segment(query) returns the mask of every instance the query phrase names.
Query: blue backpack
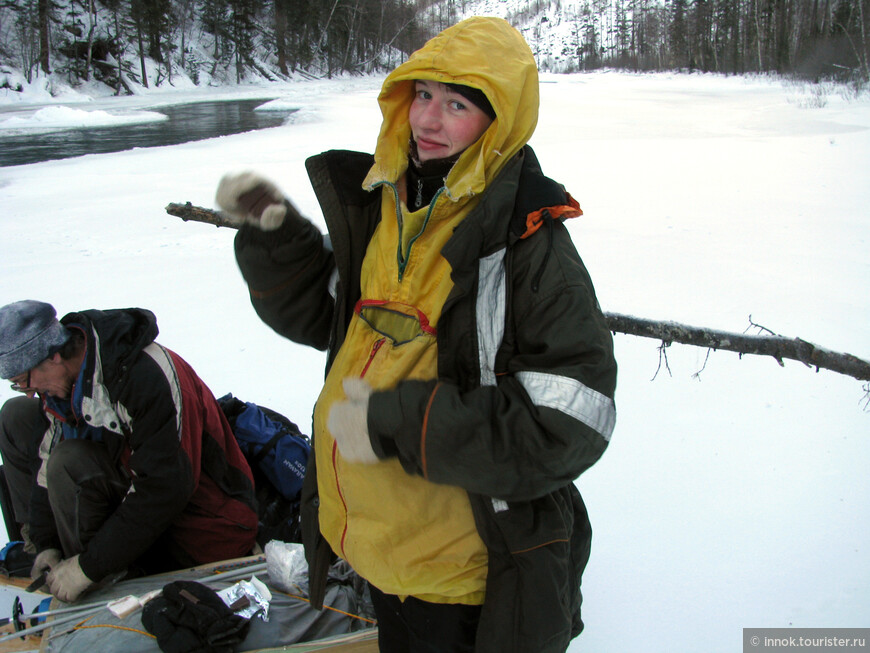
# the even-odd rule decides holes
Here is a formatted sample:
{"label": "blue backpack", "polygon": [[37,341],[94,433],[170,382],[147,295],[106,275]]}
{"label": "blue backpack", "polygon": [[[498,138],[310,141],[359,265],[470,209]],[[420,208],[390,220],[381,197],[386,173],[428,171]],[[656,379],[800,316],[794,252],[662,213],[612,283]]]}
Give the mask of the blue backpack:
{"label": "blue backpack", "polygon": [[232,428],[237,441],[256,476],[259,471],[274,488],[288,501],[295,501],[299,497],[311,448],[310,441],[292,421],[279,413],[251,402],[243,402],[229,394],[218,400]]}

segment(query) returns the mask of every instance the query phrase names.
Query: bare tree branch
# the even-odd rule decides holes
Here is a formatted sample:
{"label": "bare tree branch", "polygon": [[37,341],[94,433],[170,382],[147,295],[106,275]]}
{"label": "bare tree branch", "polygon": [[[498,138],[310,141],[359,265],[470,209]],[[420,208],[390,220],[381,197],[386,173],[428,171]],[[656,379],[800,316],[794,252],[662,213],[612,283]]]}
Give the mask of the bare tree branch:
{"label": "bare tree branch", "polygon": [[692,374],[692,378],[694,378],[700,381],[700,377],[701,373],[705,370],[710,357],[710,355],[713,350],[708,347],[704,362],[701,368]]}
{"label": "bare tree branch", "polygon": [[742,333],[746,334],[749,329],[754,328],[758,330],[758,334],[765,334],[773,336],[778,336],[780,335],[767,328],[762,325],[755,323],[752,318],[751,313],[748,318],[750,326]]}
{"label": "bare tree branch", "polygon": [[657,321],[613,313],[605,313],[607,324],[612,331],[637,336],[658,339],[667,344],[675,342],[690,345],[737,352],[741,354],[766,355],[772,357],[782,365],[784,359],[798,360],[808,366],[832,371],[862,380],[870,380],[870,363],[850,354],[834,352],[799,338],[789,338],[781,336],[741,334],[685,325],[673,322]]}
{"label": "bare tree branch", "polygon": [[673,376],[670,369],[667,354],[667,348],[672,344],[669,342],[662,341],[658,347],[659,357],[658,365],[655,373],[651,379],[651,381],[655,380],[661,370],[663,363],[668,373],[669,376]]}
{"label": "bare tree branch", "polygon": [[[750,314],[750,328],[755,328],[771,335],[748,335],[690,326],[673,322],[652,320],[621,314],[607,312],[604,317],[610,331],[636,336],[661,340],[659,365],[655,375],[660,371],[663,363],[670,375],[670,371],[665,349],[673,343],[677,343],[745,354],[772,356],[782,367],[784,359],[795,360],[817,369],[826,369],[864,381],[870,381],[870,363],[851,354],[834,352],[799,338],[789,338],[775,334],[767,328],[753,322]],[[185,220],[197,221],[218,226],[237,228],[218,211],[187,204],[171,203],[166,208],[167,213]],[[864,386],[870,396],[870,382]]]}

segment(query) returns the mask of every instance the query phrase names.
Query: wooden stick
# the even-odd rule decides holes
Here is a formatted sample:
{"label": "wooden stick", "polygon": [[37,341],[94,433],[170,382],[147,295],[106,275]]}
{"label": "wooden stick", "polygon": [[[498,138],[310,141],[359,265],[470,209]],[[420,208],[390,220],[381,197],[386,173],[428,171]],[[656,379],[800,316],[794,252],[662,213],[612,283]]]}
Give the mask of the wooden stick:
{"label": "wooden stick", "polygon": [[183,204],[177,203],[171,203],[167,205],[165,209],[168,214],[178,217],[185,221],[195,221],[213,225],[218,227],[239,228],[236,224],[232,222],[219,212],[206,208],[192,205],[191,201]]}

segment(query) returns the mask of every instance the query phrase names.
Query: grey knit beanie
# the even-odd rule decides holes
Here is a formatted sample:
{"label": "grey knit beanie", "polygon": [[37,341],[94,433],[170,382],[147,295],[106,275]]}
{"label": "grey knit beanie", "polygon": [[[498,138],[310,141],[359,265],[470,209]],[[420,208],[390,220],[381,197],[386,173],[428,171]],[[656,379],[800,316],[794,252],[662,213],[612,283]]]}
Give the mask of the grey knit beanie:
{"label": "grey knit beanie", "polygon": [[24,300],[9,304],[0,308],[0,378],[7,379],[14,377],[32,368],[58,350],[68,339],[70,335],[67,329],[57,320],[55,308],[48,303],[32,300]]}

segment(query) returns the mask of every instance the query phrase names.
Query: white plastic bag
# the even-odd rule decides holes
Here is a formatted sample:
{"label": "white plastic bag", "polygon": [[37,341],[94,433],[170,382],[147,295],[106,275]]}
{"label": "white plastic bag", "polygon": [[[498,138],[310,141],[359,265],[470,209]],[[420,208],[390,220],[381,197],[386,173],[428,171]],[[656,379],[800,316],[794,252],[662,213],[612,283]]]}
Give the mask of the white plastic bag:
{"label": "white plastic bag", "polygon": [[276,540],[272,540],[266,544],[265,550],[266,560],[266,568],[271,582],[273,586],[285,592],[300,592],[299,584],[307,579],[308,567],[302,544],[296,543],[287,543]]}

